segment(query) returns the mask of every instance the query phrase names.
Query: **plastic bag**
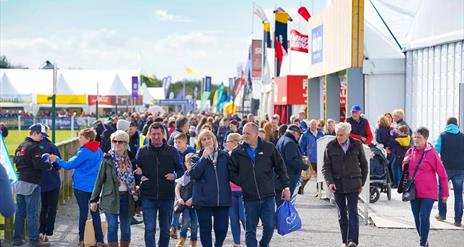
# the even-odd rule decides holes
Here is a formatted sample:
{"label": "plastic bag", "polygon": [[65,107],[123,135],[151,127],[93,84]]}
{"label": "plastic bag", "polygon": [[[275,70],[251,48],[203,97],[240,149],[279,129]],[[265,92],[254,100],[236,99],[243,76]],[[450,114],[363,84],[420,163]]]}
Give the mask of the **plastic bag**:
{"label": "plastic bag", "polygon": [[301,219],[298,213],[290,201],[284,201],[278,208],[276,213],[277,221],[277,226],[278,234],[282,236],[297,230],[301,229]]}

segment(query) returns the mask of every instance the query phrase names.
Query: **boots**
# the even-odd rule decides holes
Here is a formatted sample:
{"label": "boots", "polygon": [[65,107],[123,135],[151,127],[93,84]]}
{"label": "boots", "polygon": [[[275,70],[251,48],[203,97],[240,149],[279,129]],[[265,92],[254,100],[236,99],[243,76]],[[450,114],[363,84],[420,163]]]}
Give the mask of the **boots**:
{"label": "boots", "polygon": [[173,227],[171,227],[170,230],[170,237],[174,239],[177,239],[178,238],[177,233],[177,228]]}
{"label": "boots", "polygon": [[120,247],[129,247],[130,243],[129,241],[120,241],[119,246]]}
{"label": "boots", "polygon": [[191,247],[197,247],[197,241],[196,240],[194,241],[191,240],[190,243]]}
{"label": "boots", "polygon": [[108,242],[107,246],[110,247],[119,247],[118,242]]}
{"label": "boots", "polygon": [[186,238],[183,237],[182,236],[176,245],[176,247],[184,247],[185,241],[186,243]]}

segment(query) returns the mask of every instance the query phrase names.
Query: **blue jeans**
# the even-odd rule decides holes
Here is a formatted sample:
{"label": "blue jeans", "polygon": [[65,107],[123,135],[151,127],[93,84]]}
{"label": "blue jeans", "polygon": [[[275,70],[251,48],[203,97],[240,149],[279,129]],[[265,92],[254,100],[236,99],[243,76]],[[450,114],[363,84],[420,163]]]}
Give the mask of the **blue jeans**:
{"label": "blue jeans", "polygon": [[[92,192],[85,192],[80,190],[74,189],[74,193],[79,209],[79,241],[83,241],[84,239],[85,225],[88,217],[89,209],[89,205]],[[95,232],[95,238],[97,242],[103,242],[103,235],[100,216],[99,211],[95,212],[90,212],[91,214],[93,224]]]}
{"label": "blue jeans", "polygon": [[416,198],[410,202],[415,222],[416,229],[420,237],[420,245],[423,246],[427,243],[430,226],[430,216],[434,201],[433,199],[425,198]]}
{"label": "blue jeans", "polygon": [[232,194],[232,207],[229,208],[229,213],[231,229],[233,237],[234,244],[239,245],[240,245],[240,240],[241,230],[240,221],[244,227],[245,225],[245,213],[244,209],[242,192],[240,191],[233,191]]}
{"label": "blue jeans", "polygon": [[[455,223],[462,223],[463,209],[463,193],[464,175],[464,171],[456,170],[447,170],[448,178],[452,182],[454,191],[455,202],[454,206],[455,214],[455,220],[454,218]],[[442,219],[446,219],[447,208],[447,204],[442,202],[441,197],[442,199],[441,190],[441,185],[439,185],[438,207],[439,211],[439,215]]]}
{"label": "blue jeans", "polygon": [[392,155],[392,160],[391,164],[390,164],[393,177],[392,178],[393,185],[397,188],[399,185],[401,177],[402,171],[402,162],[404,158],[405,157],[395,156],[397,155]]}
{"label": "blue jeans", "polygon": [[256,237],[256,233],[257,225],[260,218],[263,226],[263,232],[262,237],[259,243],[259,247],[268,247],[272,238],[274,231],[276,223],[275,205],[275,201],[274,197],[268,197],[260,200],[250,201],[244,201],[246,220],[246,247],[254,247],[258,246]]}
{"label": "blue jeans", "polygon": [[200,207],[196,209],[200,230],[200,240],[203,247],[212,247],[212,233],[211,233],[213,226],[212,222],[214,217],[214,224],[215,242],[214,246],[218,247],[222,246],[227,234],[228,228],[228,207]]}
{"label": "blue jeans", "polygon": [[351,241],[358,244],[359,238],[359,228],[358,207],[357,205],[359,192],[353,192],[351,193],[334,193],[334,195],[338,212],[338,219],[343,243],[347,244],[347,243]]}
{"label": "blue jeans", "polygon": [[160,200],[142,199],[143,210],[143,216],[145,227],[145,232],[144,236],[145,240],[145,247],[155,247],[156,245],[155,235],[156,231],[156,219],[158,216],[160,232],[158,247],[168,247],[170,238],[169,233],[169,229],[172,216],[174,200]]}
{"label": "blue jeans", "polygon": [[28,235],[30,243],[33,244],[37,243],[39,240],[39,219],[40,197],[40,188],[38,185],[34,190],[31,195],[16,195],[17,208],[15,217],[14,228],[14,240],[19,241],[24,239],[24,222],[27,218],[28,226]]}
{"label": "blue jeans", "polygon": [[[105,212],[106,219],[108,224],[107,235],[107,239],[109,243],[118,243],[118,225],[120,226],[121,236],[121,241],[131,241],[131,220],[132,218],[129,212],[129,194],[124,195],[120,195],[120,205],[119,214],[114,214],[107,212]],[[117,222],[119,217],[120,224]]]}
{"label": "blue jeans", "polygon": [[182,220],[181,224],[180,237],[185,238],[187,237],[187,232],[190,227],[191,232],[190,237],[191,242],[192,241],[197,241],[198,229],[198,220],[196,210],[191,207],[187,207],[183,210],[182,215]]}

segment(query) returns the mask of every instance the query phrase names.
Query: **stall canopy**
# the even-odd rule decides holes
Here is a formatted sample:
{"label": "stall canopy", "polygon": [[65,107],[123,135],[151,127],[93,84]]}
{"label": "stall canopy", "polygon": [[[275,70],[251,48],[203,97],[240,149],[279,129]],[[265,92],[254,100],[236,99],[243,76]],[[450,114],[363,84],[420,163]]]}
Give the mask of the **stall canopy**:
{"label": "stall canopy", "polygon": [[161,100],[165,99],[165,95],[164,88],[162,87],[148,87],[144,86],[143,89],[143,103],[146,104],[153,104],[154,100]]}
{"label": "stall canopy", "polygon": [[2,76],[1,75],[0,88],[0,95],[18,95],[19,93],[19,92],[14,86],[11,82],[8,77],[4,72]]}

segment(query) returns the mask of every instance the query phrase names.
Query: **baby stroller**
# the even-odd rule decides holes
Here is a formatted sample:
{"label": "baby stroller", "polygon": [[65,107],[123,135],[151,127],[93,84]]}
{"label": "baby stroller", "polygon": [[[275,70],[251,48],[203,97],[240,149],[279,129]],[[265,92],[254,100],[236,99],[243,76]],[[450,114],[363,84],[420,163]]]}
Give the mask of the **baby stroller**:
{"label": "baby stroller", "polygon": [[390,186],[391,180],[388,167],[389,166],[389,162],[387,158],[386,150],[381,146],[377,145],[378,146],[371,146],[370,149],[372,151],[373,155],[370,160],[370,197],[369,199],[370,203],[375,203],[380,197],[380,192],[387,193],[388,200],[391,200],[391,188]]}

